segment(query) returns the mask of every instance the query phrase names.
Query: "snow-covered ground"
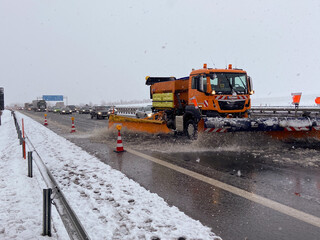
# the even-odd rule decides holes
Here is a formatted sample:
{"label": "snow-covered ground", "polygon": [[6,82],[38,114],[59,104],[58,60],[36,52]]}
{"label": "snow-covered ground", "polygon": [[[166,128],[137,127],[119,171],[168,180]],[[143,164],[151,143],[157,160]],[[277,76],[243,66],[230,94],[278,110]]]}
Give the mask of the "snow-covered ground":
{"label": "snow-covered ground", "polygon": [[[56,179],[67,199],[79,218],[91,239],[177,239],[181,237],[188,239],[220,239],[207,227],[187,216],[177,208],[169,205],[157,195],[148,191],[120,172],[103,163],[74,144],[59,136],[40,124],[21,114],[17,113],[17,117],[20,123],[23,116],[26,134]],[[41,236],[42,226],[42,190],[44,184],[34,165],[35,178],[27,178],[27,164],[21,155],[21,147],[18,141],[13,121],[9,111],[4,111],[0,128],[0,173],[1,177],[0,184],[0,239],[45,239]],[[57,214],[53,210],[53,239],[66,239],[67,235]]]}

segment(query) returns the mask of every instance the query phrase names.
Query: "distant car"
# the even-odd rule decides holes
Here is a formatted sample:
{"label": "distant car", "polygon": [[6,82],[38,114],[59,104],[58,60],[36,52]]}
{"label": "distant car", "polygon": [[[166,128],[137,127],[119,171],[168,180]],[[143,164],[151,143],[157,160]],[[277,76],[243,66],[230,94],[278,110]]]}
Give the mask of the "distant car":
{"label": "distant car", "polygon": [[72,114],[73,111],[69,108],[63,108],[62,110],[61,108],[60,114]]}
{"label": "distant car", "polygon": [[79,109],[78,112],[80,114],[91,114],[89,113],[93,110],[88,107],[83,107]]}
{"label": "distant car", "polygon": [[136,114],[136,118],[142,118],[151,117],[152,115],[152,105],[148,105],[148,106],[140,108],[137,110],[136,111],[135,116]]}
{"label": "distant car", "polygon": [[91,117],[92,120],[94,118],[99,119],[104,119],[109,117],[108,113],[110,106],[95,106],[90,113]]}
{"label": "distant car", "polygon": [[53,110],[54,113],[60,113],[61,109],[62,108],[56,107],[54,107]]}
{"label": "distant car", "polygon": [[108,113],[108,119],[111,114],[117,115],[117,111],[118,112],[116,108],[113,107],[109,108]]}
{"label": "distant car", "polygon": [[77,109],[75,105],[67,105],[66,107],[70,109],[71,110],[73,111],[71,112],[77,112]]}

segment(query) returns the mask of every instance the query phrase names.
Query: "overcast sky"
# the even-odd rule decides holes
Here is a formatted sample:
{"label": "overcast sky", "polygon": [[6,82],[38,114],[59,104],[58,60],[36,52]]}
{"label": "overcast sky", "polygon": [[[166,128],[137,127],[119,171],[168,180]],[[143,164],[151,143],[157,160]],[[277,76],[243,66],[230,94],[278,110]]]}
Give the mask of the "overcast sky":
{"label": "overcast sky", "polygon": [[5,88],[5,104],[30,102],[43,95],[54,94],[67,96],[70,104],[88,103],[99,104],[104,101],[149,99],[149,89],[145,84],[145,76],[171,76],[180,77],[187,76],[193,68],[201,68],[205,62],[209,67],[224,68],[230,63],[236,67],[245,69],[254,80],[255,97],[284,96],[296,91],[306,94],[320,94],[320,0],[270,0],[266,1],[252,0],[243,1],[233,0],[166,0],[122,0],[114,1],[100,0],[88,1],[76,0],[72,1],[36,0],[0,0],[0,86]]}

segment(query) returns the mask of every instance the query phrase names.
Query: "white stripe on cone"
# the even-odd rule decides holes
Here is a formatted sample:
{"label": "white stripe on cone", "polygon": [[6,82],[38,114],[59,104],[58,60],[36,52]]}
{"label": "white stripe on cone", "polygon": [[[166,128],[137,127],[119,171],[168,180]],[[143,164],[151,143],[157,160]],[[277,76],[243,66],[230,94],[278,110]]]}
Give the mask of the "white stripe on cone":
{"label": "white stripe on cone", "polygon": [[72,126],[71,133],[76,132],[75,126],[73,122],[72,121]]}

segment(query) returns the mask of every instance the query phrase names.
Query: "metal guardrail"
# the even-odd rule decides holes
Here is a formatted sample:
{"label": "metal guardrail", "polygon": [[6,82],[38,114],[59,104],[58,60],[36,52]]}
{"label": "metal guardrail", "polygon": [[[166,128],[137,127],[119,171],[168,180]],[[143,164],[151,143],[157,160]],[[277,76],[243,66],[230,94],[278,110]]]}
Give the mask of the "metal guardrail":
{"label": "metal guardrail", "polygon": [[304,116],[316,116],[320,115],[320,107],[296,107],[298,108],[292,107],[275,106],[269,107],[270,106],[263,107],[259,106],[252,106],[250,110],[250,113],[259,115],[268,114],[272,114],[285,115],[285,114],[290,115],[294,115],[298,114]]}
{"label": "metal guardrail", "polygon": [[[48,187],[53,189],[53,198],[52,203],[56,208],[61,218],[69,236],[73,240],[88,240],[90,239],[80,221],[73,210],[70,206],[64,195],[58,186],[56,181],[53,176],[44,163],[41,157],[32,143],[28,137],[25,132],[25,137],[27,144],[36,154],[38,158],[34,158],[35,162],[44,181]],[[12,110],[12,113],[16,126],[19,138],[22,138],[21,133],[20,127],[14,112]]]}
{"label": "metal guardrail", "polygon": [[[264,106],[266,107],[260,106],[252,106],[250,111],[253,112],[272,112],[276,113],[277,112],[286,112],[291,113],[296,111],[295,107],[272,106]],[[136,110],[140,109],[137,107],[117,107],[117,110],[119,114],[135,114]],[[297,112],[307,112],[316,113],[320,114],[320,107],[310,107],[302,106],[297,108]]]}
{"label": "metal guardrail", "polygon": [[135,114],[137,109],[140,109],[137,107],[116,107],[116,108],[118,112],[118,114]]}

